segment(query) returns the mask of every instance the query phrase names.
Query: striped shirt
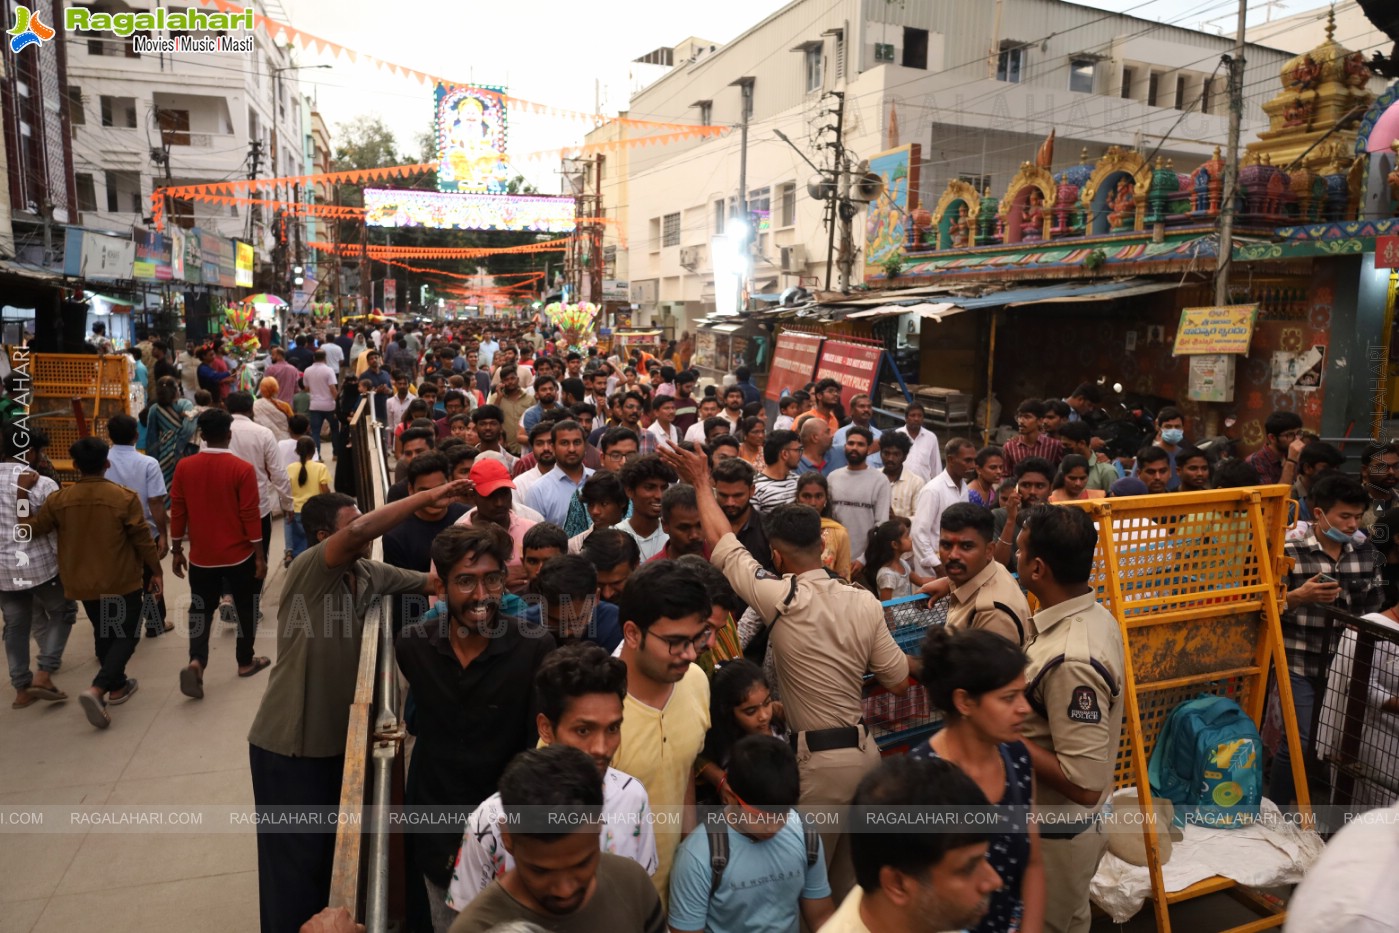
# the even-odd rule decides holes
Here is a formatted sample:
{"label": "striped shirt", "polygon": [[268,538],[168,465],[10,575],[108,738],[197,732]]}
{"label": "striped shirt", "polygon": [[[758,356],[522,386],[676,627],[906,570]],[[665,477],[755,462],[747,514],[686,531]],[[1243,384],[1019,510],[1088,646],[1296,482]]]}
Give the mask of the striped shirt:
{"label": "striped shirt", "polygon": [[913,518],[918,496],[927,481],[925,477],[914,471],[905,467],[897,481],[890,479],[891,495],[891,516]]}
{"label": "striped shirt", "polygon": [[785,479],[775,479],[760,471],[756,473],[752,501],[755,508],[764,513],[770,513],[780,505],[795,502],[796,488],[798,476],[795,471],[790,471]]}
{"label": "striped shirt", "polygon": [[1052,467],[1057,467],[1064,454],[1061,442],[1041,432],[1032,446],[1018,436],[1003,444],[1006,473],[1011,473],[1019,462],[1032,457],[1038,457],[1047,460]]}

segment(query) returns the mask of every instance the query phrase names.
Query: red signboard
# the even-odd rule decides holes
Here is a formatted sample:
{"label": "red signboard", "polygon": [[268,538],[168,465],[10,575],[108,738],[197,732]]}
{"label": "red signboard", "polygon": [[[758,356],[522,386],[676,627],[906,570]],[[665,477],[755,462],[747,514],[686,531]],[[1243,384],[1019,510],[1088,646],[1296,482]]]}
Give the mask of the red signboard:
{"label": "red signboard", "polygon": [[766,398],[777,401],[784,391],[796,391],[811,382],[823,338],[813,335],[797,332],[785,332],[778,336],[766,388]]}
{"label": "red signboard", "polygon": [[822,350],[815,377],[817,381],[829,377],[837,380],[842,386],[842,403],[848,412],[851,400],[855,395],[872,393],[884,350],[881,345],[848,343],[837,340],[827,340]]}
{"label": "red signboard", "polygon": [[1382,236],[1376,238],[1375,263],[1375,268],[1399,268],[1399,236]]}

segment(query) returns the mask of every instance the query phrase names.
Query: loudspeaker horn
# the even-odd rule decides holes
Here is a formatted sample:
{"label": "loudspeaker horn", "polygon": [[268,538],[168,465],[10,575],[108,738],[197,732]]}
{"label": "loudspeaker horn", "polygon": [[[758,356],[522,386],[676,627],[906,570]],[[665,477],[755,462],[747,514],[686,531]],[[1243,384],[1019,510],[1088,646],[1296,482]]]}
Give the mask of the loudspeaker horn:
{"label": "loudspeaker horn", "polygon": [[834,180],[823,174],[817,174],[810,178],[807,185],[807,191],[812,198],[821,201],[827,201],[836,194],[836,186]]}
{"label": "loudspeaker horn", "polygon": [[884,181],[877,173],[865,171],[856,176],[852,181],[850,195],[851,200],[863,202],[870,202],[878,200],[884,192]]}

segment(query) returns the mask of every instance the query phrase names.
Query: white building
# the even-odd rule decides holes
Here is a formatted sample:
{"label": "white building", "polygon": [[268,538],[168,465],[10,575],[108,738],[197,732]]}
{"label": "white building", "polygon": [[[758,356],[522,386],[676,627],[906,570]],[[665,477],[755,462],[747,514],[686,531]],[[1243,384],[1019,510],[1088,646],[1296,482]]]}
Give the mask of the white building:
{"label": "white building", "polygon": [[[108,33],[61,32],[68,46],[68,90],[79,209],[84,226],[116,230],[142,225],[151,214],[150,194],[155,186],[201,184],[251,177],[254,142],[259,143],[257,177],[300,175],[304,169],[303,106],[291,55],[260,30],[254,32],[257,50],[247,53],[137,54],[131,42]],[[272,210],[260,205],[221,205],[188,201],[169,203],[168,221],[250,241],[264,263],[270,254]],[[118,0],[101,0],[91,9],[105,12],[154,10],[154,1],[128,5]],[[284,21],[288,18],[278,1],[251,0],[256,12]],[[193,9],[211,13],[215,8],[193,5]],[[169,6],[170,13],[187,8]]]}
{"label": "white building", "polygon": [[[1222,56],[1233,49],[1230,38],[1053,0],[999,0],[976,3],[795,0],[724,46],[674,63],[666,75],[632,96],[628,117],[738,126],[744,84],[752,89],[747,166],[748,208],[768,214],[756,241],[751,290],[770,294],[795,285],[822,289],[826,280],[828,244],[821,203],[805,193],[814,170],[802,159],[829,166],[831,90],[845,94],[844,141],[855,160],[907,143],[921,144],[920,204],[930,210],[949,180],[961,178],[1000,197],[1021,163],[1031,160],[1050,130],[1057,131],[1054,170],[1078,163],[1082,148],[1095,161],[1109,145],[1136,147],[1193,168],[1226,140],[1228,104]],[[737,130],[721,138],[623,149],[605,156],[602,186],[608,245],[616,247],[615,277],[630,281],[631,300],[640,306],[639,321],[673,327],[677,336],[714,308],[711,236],[722,233],[737,204],[741,136]],[[1259,105],[1273,94],[1279,68],[1291,55],[1252,45],[1246,55],[1244,139],[1268,123]],[[592,143],[648,134],[612,123],[588,137]],[[781,130],[803,151],[800,155],[777,137]],[[862,217],[854,221],[857,249],[862,239]]]}

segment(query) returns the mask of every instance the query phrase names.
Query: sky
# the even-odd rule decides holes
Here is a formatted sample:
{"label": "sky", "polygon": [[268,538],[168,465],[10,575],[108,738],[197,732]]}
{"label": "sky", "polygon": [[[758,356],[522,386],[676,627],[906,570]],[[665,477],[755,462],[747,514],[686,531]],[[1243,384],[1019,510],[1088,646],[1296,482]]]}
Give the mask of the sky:
{"label": "sky", "polygon": [[[399,0],[391,4],[347,3],[342,0],[281,0],[294,27],[379,58],[466,83],[505,84],[514,97],[564,109],[613,114],[626,107],[629,62],[650,51],[694,35],[723,45],[785,5],[785,0],[706,0],[700,3],[658,3],[653,0],[613,0],[592,4],[547,0],[511,0],[493,20],[483,4],[463,4],[456,0]],[[334,136],[336,125],[362,114],[379,114],[395,133],[401,151],[417,156],[417,136],[429,127],[433,113],[431,88],[366,64],[297,51],[297,63],[332,62],[332,69],[299,72],[303,92],[314,97]],[[578,121],[516,112],[509,114],[509,146],[517,168],[544,193],[559,193],[557,149],[580,141],[589,127]],[[1183,25],[1233,33],[1237,0],[1084,0],[1080,5]],[[1249,0],[1251,24],[1324,6],[1327,0]],[[524,156],[551,150],[552,157],[529,159]]]}

